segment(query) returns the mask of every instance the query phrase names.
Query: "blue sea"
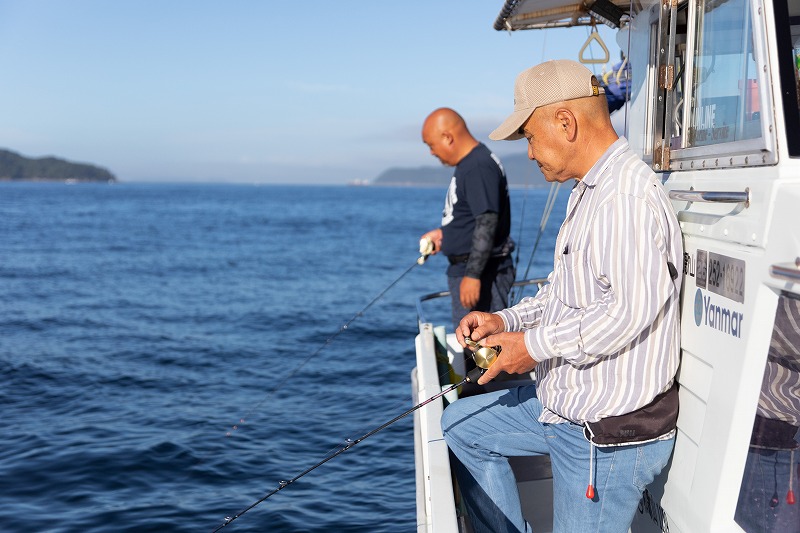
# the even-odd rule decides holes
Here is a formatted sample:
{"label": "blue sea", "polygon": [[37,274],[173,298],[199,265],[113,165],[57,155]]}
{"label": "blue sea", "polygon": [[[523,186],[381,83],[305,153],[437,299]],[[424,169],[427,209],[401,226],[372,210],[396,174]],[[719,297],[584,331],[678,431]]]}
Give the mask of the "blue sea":
{"label": "blue sea", "polygon": [[[90,184],[0,183],[0,408],[2,412],[0,459],[0,530],[50,532],[95,531],[213,531],[225,521],[341,447],[412,407],[409,375],[415,364],[416,297],[446,289],[445,258],[435,257],[416,267],[419,235],[439,224],[445,190],[436,188],[174,184]],[[405,417],[297,480],[225,526],[224,532],[268,531],[409,532],[416,529],[412,416]],[[546,189],[512,189],[513,237],[520,242],[518,279],[527,267],[548,193]],[[540,241],[528,277],[546,275],[552,262],[553,242],[565,208],[568,187],[563,187],[549,224]],[[443,300],[426,306],[427,318],[448,325],[449,302]]]}

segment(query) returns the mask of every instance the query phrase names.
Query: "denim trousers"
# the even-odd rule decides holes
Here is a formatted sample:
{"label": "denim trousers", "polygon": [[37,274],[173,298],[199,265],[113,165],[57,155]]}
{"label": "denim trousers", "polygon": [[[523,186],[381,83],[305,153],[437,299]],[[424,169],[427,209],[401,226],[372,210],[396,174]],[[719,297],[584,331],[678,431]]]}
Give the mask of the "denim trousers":
{"label": "denim trousers", "polygon": [[796,449],[793,458],[790,450],[777,450],[761,449],[753,447],[748,453],[734,520],[746,531],[752,533],[800,533],[800,501],[790,505],[786,500],[791,481],[795,495],[800,491],[800,469],[797,468],[800,457],[800,448]]}
{"label": "denim trousers", "polygon": [[[668,462],[675,439],[658,440],[643,444],[608,447],[594,447],[594,458],[590,464],[592,447],[583,435],[583,426],[570,423],[550,424],[538,422],[543,406],[536,396],[535,384],[458,399],[447,407],[442,416],[442,425],[445,441],[458,460],[454,466],[462,495],[475,532],[531,532],[531,527],[523,517],[516,480],[506,457],[515,456],[550,455],[553,476],[553,533],[624,533],[628,531],[643,492]],[[596,495],[588,500],[586,493],[591,474]]]}

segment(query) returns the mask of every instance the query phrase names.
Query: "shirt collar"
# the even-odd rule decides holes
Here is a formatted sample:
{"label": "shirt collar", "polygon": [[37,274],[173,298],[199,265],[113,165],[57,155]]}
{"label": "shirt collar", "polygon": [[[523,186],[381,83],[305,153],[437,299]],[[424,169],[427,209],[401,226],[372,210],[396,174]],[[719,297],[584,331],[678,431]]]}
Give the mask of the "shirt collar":
{"label": "shirt collar", "polygon": [[603,154],[595,163],[579,183],[583,183],[587,187],[593,187],[597,185],[604,173],[605,168],[612,162],[622,153],[628,149],[628,142],[624,137],[620,137],[613,143],[608,148]]}

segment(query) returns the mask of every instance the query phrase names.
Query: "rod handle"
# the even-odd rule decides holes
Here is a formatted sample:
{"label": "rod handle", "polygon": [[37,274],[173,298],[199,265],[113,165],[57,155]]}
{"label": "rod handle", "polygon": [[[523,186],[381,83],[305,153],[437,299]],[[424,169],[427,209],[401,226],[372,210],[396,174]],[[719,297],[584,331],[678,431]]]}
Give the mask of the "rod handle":
{"label": "rod handle", "polygon": [[477,383],[478,379],[485,373],[486,369],[482,368],[476,366],[476,367],[469,371],[465,379],[468,383]]}

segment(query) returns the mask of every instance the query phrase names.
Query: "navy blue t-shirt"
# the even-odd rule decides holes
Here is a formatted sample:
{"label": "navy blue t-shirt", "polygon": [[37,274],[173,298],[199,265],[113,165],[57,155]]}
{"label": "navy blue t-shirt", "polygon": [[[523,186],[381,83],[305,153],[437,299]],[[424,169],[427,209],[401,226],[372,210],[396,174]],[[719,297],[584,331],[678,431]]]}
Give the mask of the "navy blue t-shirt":
{"label": "navy blue t-shirt", "polygon": [[475,226],[475,217],[487,212],[498,213],[499,217],[493,246],[499,250],[509,237],[510,227],[510,204],[507,181],[501,162],[484,144],[480,143],[466,156],[460,161],[456,167],[447,192],[442,220],[442,230],[443,234],[442,253],[447,256],[470,254],[472,246],[472,238]]}

